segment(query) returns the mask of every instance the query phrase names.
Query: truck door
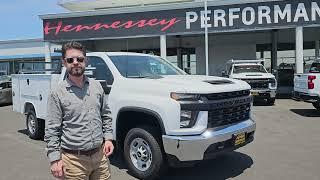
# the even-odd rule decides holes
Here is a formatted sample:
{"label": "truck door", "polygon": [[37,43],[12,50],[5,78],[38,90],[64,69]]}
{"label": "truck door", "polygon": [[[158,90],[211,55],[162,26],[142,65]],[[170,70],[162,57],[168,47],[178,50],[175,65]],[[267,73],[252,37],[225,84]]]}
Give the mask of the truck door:
{"label": "truck door", "polygon": [[100,82],[103,88],[106,95],[107,97],[110,92],[114,79],[114,78],[110,70],[105,62],[102,58],[94,56],[89,56],[88,59],[87,69],[93,69],[88,71],[91,71],[91,73],[87,73],[87,76],[91,78],[93,78]]}

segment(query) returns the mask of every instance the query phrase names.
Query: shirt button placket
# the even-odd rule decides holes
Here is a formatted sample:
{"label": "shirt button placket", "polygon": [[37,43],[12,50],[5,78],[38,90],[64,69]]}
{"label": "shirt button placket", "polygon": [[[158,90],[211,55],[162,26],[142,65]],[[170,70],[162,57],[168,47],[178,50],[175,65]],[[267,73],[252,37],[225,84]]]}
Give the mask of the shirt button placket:
{"label": "shirt button placket", "polygon": [[90,110],[89,111],[90,107],[87,102],[88,97],[87,92],[84,92],[84,95],[82,107],[84,107],[84,110],[89,116],[86,117],[89,117],[87,120],[88,121],[89,121],[90,138],[91,145],[91,149],[93,149],[94,146],[93,141],[93,130],[92,123],[92,119],[90,119]]}

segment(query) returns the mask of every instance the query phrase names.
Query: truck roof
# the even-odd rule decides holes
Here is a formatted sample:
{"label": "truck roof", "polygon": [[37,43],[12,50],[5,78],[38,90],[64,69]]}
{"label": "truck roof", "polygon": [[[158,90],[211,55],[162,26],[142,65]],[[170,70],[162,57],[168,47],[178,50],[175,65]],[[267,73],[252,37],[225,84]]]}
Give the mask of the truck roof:
{"label": "truck roof", "polygon": [[255,65],[261,65],[263,64],[251,63],[243,63],[239,64],[234,64],[234,66],[242,66]]}
{"label": "truck roof", "polygon": [[262,64],[260,63],[266,61],[263,59],[257,59],[253,60],[245,59],[247,60],[242,59],[244,60],[238,60],[232,59],[228,61],[227,60],[227,64]]}
{"label": "truck roof", "polygon": [[93,55],[99,53],[103,53],[108,55],[109,56],[119,56],[124,55],[122,56],[128,55],[143,56],[154,56],[156,55],[146,54],[141,53],[129,52],[89,52],[91,53],[87,53],[87,55]]}

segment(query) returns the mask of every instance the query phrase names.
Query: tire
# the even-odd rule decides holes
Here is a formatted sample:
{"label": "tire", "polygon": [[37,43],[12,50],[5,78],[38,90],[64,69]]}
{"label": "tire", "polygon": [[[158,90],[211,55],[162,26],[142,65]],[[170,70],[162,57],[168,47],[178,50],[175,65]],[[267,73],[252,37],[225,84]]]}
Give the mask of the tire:
{"label": "tire", "polygon": [[268,98],[267,100],[267,104],[271,106],[273,106],[275,103],[275,98]]}
{"label": "tire", "polygon": [[312,103],[315,108],[320,111],[320,101],[318,101],[313,103]]}
{"label": "tire", "polygon": [[[127,164],[129,172],[139,179],[154,179],[160,176],[166,172],[167,168],[167,164],[163,155],[161,142],[159,132],[154,129],[146,127],[147,128],[134,128],[130,130],[126,136],[124,143],[124,157]],[[142,162],[139,166],[138,162]]]}
{"label": "tire", "polygon": [[35,113],[33,109],[29,109],[27,112],[26,120],[26,124],[28,135],[31,139],[38,140],[43,139],[44,135],[44,120],[38,119],[37,118]]}

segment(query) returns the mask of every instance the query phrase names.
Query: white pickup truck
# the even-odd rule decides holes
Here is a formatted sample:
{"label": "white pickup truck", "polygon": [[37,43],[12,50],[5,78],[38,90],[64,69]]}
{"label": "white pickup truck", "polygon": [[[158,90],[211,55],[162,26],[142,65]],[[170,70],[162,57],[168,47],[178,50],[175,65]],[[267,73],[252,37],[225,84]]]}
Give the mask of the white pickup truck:
{"label": "white pickup truck", "polygon": [[[251,115],[252,107],[252,98],[250,94],[250,87],[246,82],[238,80],[225,78],[195,75],[189,75],[167,61],[155,56],[143,54],[116,52],[94,52],[87,54],[88,62],[87,75],[100,81],[108,97],[108,101],[113,119],[113,131],[117,148],[122,152],[132,174],[141,179],[152,179],[162,174],[168,165],[172,166],[191,163],[214,157],[218,154],[228,151],[232,151],[253,141],[256,124]],[[31,138],[37,139],[43,136],[44,126],[47,113],[47,98],[49,91],[65,78],[65,70],[60,74],[18,74],[12,76],[13,86],[13,110],[26,114],[26,122],[28,133]]]}
{"label": "white pickup truck", "polygon": [[293,99],[298,100],[302,100],[306,102],[312,103],[314,107],[318,110],[320,110],[320,62],[318,61],[313,63],[312,64],[310,68],[309,73],[299,74],[295,74],[294,77],[294,84]]}
{"label": "white pickup truck", "polygon": [[226,66],[226,70],[222,72],[222,76],[245,81],[251,86],[251,93],[255,99],[261,99],[266,100],[267,105],[272,105],[275,103],[277,87],[277,82],[275,76],[267,71],[261,62],[265,60],[229,60]]}

